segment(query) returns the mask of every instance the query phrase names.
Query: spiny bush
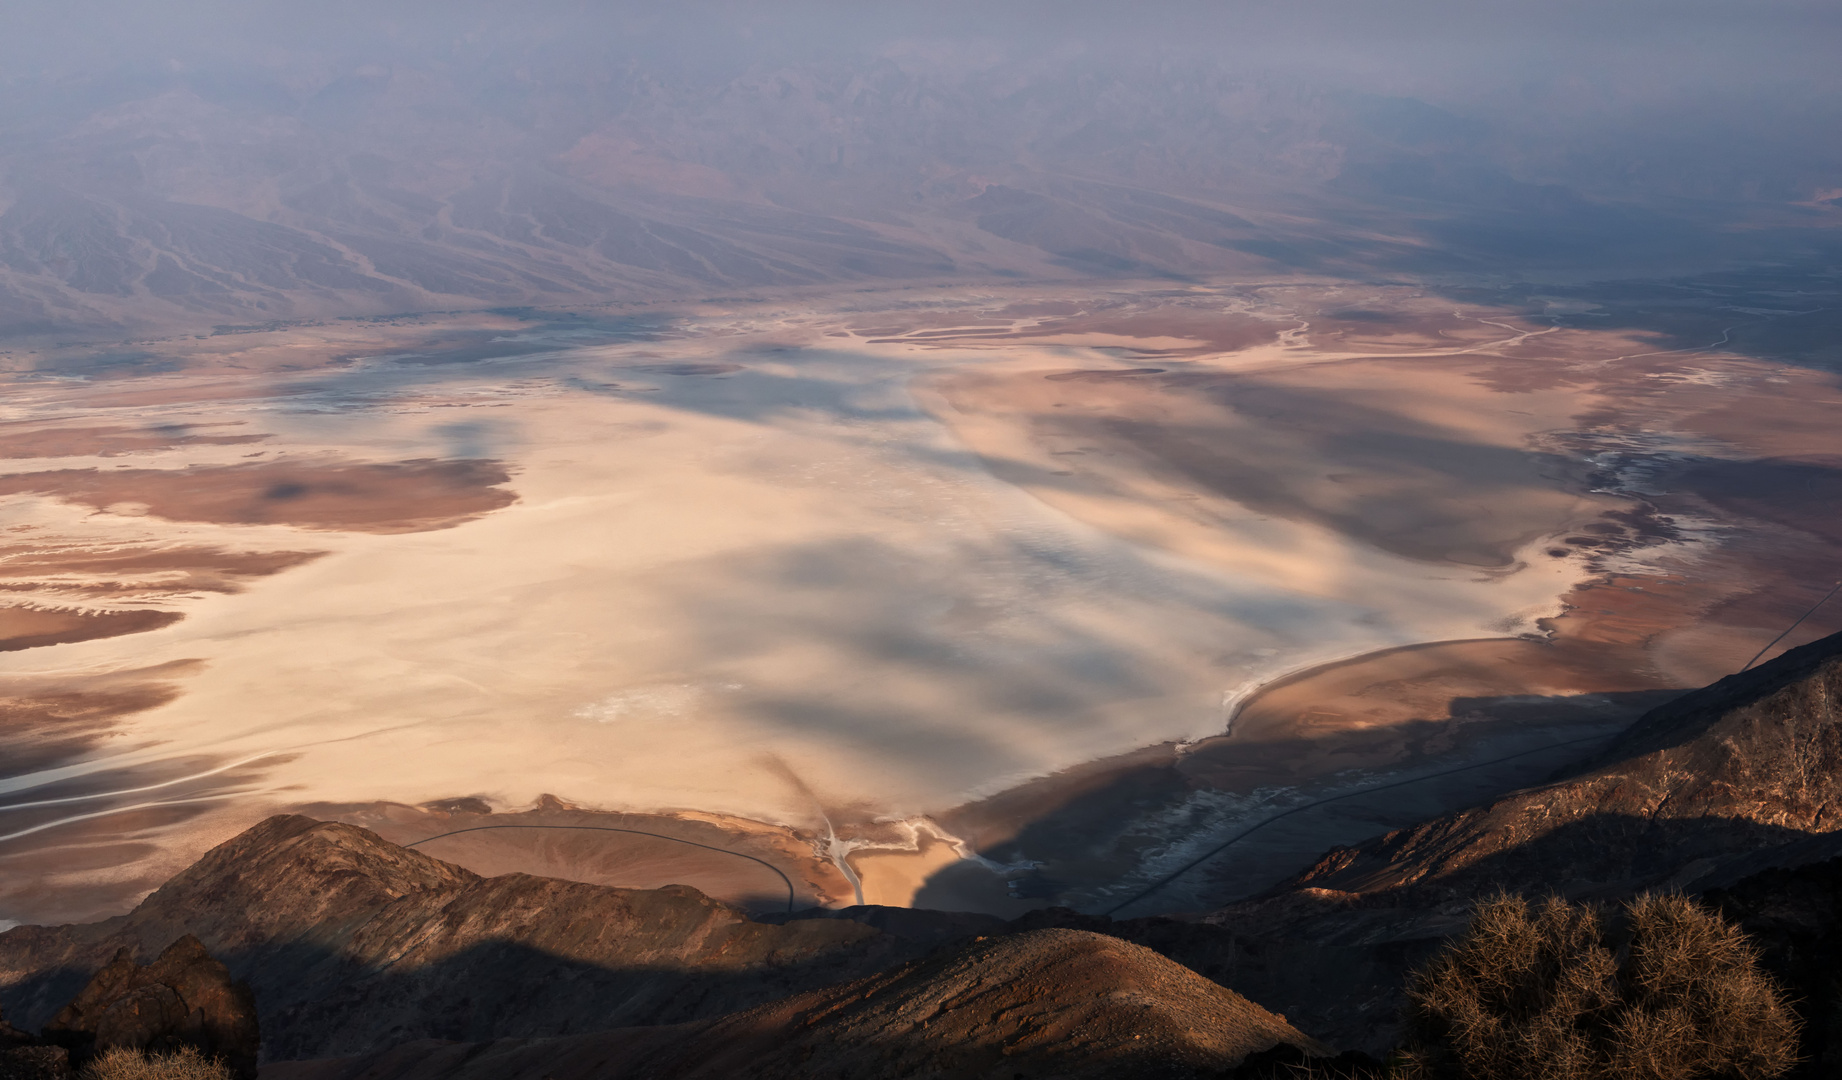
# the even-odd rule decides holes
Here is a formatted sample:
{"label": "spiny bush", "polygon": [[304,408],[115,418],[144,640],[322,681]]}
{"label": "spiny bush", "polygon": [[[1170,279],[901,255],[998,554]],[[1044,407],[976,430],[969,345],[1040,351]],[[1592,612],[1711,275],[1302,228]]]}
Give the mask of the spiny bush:
{"label": "spiny bush", "polygon": [[133,1049],[118,1047],[107,1050],[91,1060],[80,1074],[80,1080],[231,1080],[232,1074],[222,1062],[205,1056],[189,1045],[168,1053],[145,1053]]}
{"label": "spiny bush", "polygon": [[1763,1080],[1784,1075],[1795,1063],[1797,1021],[1778,987],[1758,967],[1756,953],[1743,934],[1714,913],[1679,895],[1635,898],[1611,923],[1597,906],[1575,906],[1555,897],[1534,906],[1519,897],[1501,896],[1479,903],[1467,933],[1415,975],[1409,987],[1408,1047],[1398,1060],[1403,1075],[1430,1080]]}

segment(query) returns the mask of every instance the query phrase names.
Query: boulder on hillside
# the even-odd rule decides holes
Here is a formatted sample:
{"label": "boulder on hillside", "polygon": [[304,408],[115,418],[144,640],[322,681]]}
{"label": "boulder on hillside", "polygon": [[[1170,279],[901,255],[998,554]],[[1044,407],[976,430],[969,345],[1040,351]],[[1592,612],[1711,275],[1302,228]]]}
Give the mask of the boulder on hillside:
{"label": "boulder on hillside", "polygon": [[210,1057],[220,1058],[240,1080],[255,1080],[260,1036],[253,993],[246,983],[233,980],[226,966],[209,955],[202,943],[190,933],[169,945],[151,965],[135,964],[130,950],[124,947],[45,1028],[45,1038],[69,1048],[79,1062],[105,1050],[120,1047],[146,1051],[167,1051],[190,1045]]}
{"label": "boulder on hillside", "polygon": [[16,1045],[0,1050],[0,1080],[67,1080],[71,1075],[68,1051],[62,1047],[47,1045]]}
{"label": "boulder on hillside", "polygon": [[34,1045],[39,1041],[28,1032],[19,1029],[6,1020],[4,1013],[0,1013],[0,1051],[10,1050],[17,1047]]}
{"label": "boulder on hillside", "polygon": [[49,1045],[29,1033],[14,1026],[0,1014],[0,1080],[65,1080],[70,1075],[68,1051],[61,1047]]}

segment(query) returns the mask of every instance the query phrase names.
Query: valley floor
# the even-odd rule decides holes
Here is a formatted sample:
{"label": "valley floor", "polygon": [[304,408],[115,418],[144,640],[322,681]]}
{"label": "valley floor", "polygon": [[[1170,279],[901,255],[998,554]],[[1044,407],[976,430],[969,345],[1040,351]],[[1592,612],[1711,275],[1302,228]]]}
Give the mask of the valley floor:
{"label": "valley floor", "polygon": [[[117,913],[213,844],[278,809],[345,819],[486,874],[515,870],[637,888],[682,882],[757,909],[860,902],[1014,913],[1051,903],[1136,914],[1207,907],[1260,889],[1338,844],[1537,780],[1672,693],[1737,669],[1823,595],[1836,576],[1842,461],[1834,374],[1788,342],[1802,312],[1779,281],[1667,287],[1674,307],[1631,289],[1558,295],[1297,281],[1267,284],[946,290],[734,302],[540,319],[526,313],[355,319],[136,345],[162,363],[64,379],[72,347],[14,350],[0,432],[0,742],[0,920],[56,923]],[[1839,602],[1770,646],[1779,651],[1842,627]]]}

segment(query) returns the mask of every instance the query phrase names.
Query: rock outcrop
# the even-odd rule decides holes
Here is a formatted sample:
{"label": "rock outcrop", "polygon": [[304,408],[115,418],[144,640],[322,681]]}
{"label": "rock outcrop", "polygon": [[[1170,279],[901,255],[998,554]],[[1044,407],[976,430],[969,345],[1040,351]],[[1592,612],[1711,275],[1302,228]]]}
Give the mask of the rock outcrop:
{"label": "rock outcrop", "polygon": [[692,889],[629,890],[520,875],[487,878],[396,845],[354,826],[287,815],[267,820],[208,853],[124,916],[89,925],[15,928],[0,935],[0,1004],[25,1027],[42,1026],[121,950],[143,958],[190,933],[255,992],[266,1059],[339,1056],[416,1038],[473,1039],[547,1036],[624,1026],[700,1020],[869,974],[919,955],[925,946],[854,921],[821,919],[765,925]]}
{"label": "rock outcrop", "polygon": [[1073,930],[1047,929],[979,940],[843,986],[806,993],[704,1024],[611,1032],[552,1040],[508,1040],[482,1045],[419,1043],[355,1059],[275,1065],[264,1076],[280,1080],[499,1080],[546,1077],[556,1080],[861,1080],[916,1076],[956,1080],[1013,1080],[1016,1076],[1090,1080],[1218,1077],[1254,1053],[1286,1045],[1314,1055],[1329,1051],[1279,1017],[1154,952],[1108,936]]}
{"label": "rock outcrop", "polygon": [[15,1027],[0,1014],[0,1080],[65,1080],[70,1074],[68,1051],[64,1047],[50,1045],[30,1034]]}
{"label": "rock outcrop", "polygon": [[233,979],[225,965],[211,957],[197,937],[188,934],[166,948],[150,966],[135,964],[131,948],[123,947],[46,1026],[43,1037],[71,1050],[79,1063],[96,1053],[119,1047],[159,1053],[190,1045],[209,1057],[221,1060],[239,1080],[255,1080],[261,1034],[253,995],[248,985]]}
{"label": "rock outcrop", "polygon": [[66,1080],[71,1076],[68,1051],[61,1047],[37,1044],[0,1048],[0,1080]]}

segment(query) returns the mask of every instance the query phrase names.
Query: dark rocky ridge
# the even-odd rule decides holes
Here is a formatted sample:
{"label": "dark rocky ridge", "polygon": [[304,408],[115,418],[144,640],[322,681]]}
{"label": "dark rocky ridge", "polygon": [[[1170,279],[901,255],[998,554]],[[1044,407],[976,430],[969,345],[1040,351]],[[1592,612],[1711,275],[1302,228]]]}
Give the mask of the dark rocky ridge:
{"label": "dark rocky ridge", "polygon": [[1316,866],[1264,895],[1208,914],[1206,921],[1233,933],[1238,966],[1222,980],[1330,1041],[1377,1051],[1393,1044],[1403,974],[1463,925],[1471,901],[1498,890],[1611,901],[1647,890],[1701,892],[1779,866],[1800,866],[1842,853],[1842,708],[1842,635],[1833,635],[1653,709],[1604,752],[1565,771],[1553,781],[1327,854]]}
{"label": "dark rocky ridge", "polygon": [[39,1028],[118,952],[147,958],[189,933],[255,990],[267,1059],[344,1055],[414,1038],[534,1037],[639,1024],[700,1020],[880,970],[918,955],[924,947],[850,920],[807,920],[776,926],[753,922],[742,912],[682,886],[650,891],[611,888],[514,874],[488,879],[388,842],[355,826],[285,816],[270,819],[213,850],[126,915],[86,926],[18,927],[0,935],[0,1008],[24,1027]]}
{"label": "dark rocky ridge", "polygon": [[[1077,1076],[1090,1058],[1101,1075],[1213,1075],[1250,1053],[1284,1043],[1317,1052],[1324,1048],[1237,994],[1158,953],[1204,953],[1233,939],[1218,928],[1152,920],[1116,925],[1096,919],[1105,936],[1057,927],[1071,912],[1011,925],[985,916],[865,907],[756,921],[691,889],[627,890],[512,874],[488,879],[396,845],[354,826],[281,815],[212,850],[125,916],[90,925],[16,928],[0,936],[0,1002],[29,1026],[39,1026],[88,979],[89,987],[50,1026],[80,1027],[139,971],[131,960],[185,934],[165,955],[196,960],[206,946],[255,989],[267,1061],[332,1057],[415,1043],[362,1065],[439,1076],[478,1054],[488,1075],[509,1075],[528,1065],[544,1075],[630,1062],[633,1075],[737,1075],[732,1058],[743,1046],[767,1076],[810,1075],[808,1053],[822,1044],[838,1075],[860,1075],[891,1048],[940,1059],[946,1075],[986,1076],[994,1062],[1031,1063],[1029,1075]],[[431,1049],[416,1040],[498,1041],[463,1052]],[[1124,942],[1141,931],[1153,949]],[[878,1034],[906,1024],[893,1044]]]}
{"label": "dark rocky ridge", "polygon": [[1788,652],[1760,668],[1737,674],[1651,710],[1602,753],[1564,772],[1556,781],[1392,833],[1357,847],[1337,849],[1285,887],[1390,896],[1395,903],[1436,904],[1494,886],[1520,891],[1559,890],[1570,896],[1627,895],[1644,888],[1691,888],[1713,881],[1728,862],[1842,827],[1842,634]]}
{"label": "dark rocky ridge", "polygon": [[27,1032],[17,1028],[0,1015],[0,1080],[61,1080],[69,1074],[69,1052],[66,1048],[49,1044]]}
{"label": "dark rocky ridge", "polygon": [[1259,1006],[1146,949],[1091,932],[1047,929],[973,941],[866,979],[807,993],[710,1022],[540,1040],[500,1040],[487,1045],[420,1042],[353,1059],[274,1066],[264,1074],[273,1080],[505,1080],[516,1076],[560,1080],[718,1080],[851,1080],[898,1075],[1009,1080],[1017,1076],[1088,1080],[1218,1077],[1251,1054],[1284,1045],[1319,1054],[1327,1049]]}

